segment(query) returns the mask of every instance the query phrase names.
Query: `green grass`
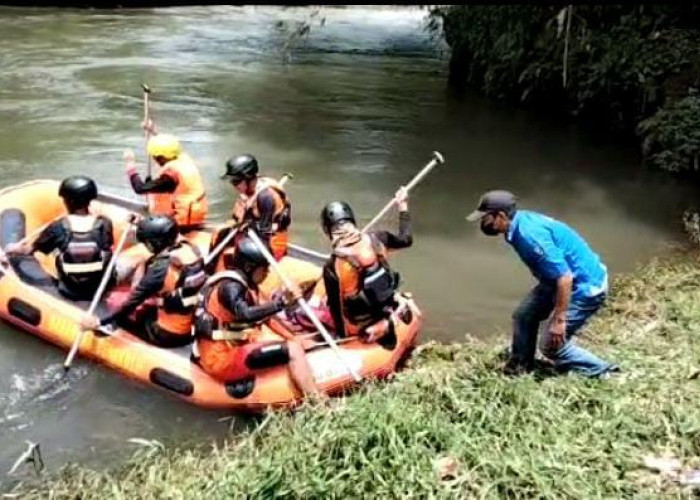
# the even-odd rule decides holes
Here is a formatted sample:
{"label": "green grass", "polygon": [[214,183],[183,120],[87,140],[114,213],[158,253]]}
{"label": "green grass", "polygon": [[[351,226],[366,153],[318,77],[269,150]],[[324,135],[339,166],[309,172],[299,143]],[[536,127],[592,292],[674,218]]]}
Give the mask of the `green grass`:
{"label": "green grass", "polygon": [[[370,385],[330,407],[308,405],[294,413],[270,413],[257,429],[217,449],[193,450],[170,448],[141,453],[117,470],[95,471],[75,465],[40,483],[22,485],[22,498],[231,498],[252,497],[319,498],[416,497],[461,498],[468,497],[609,498],[684,494],[670,481],[641,468],[642,456],[669,451],[691,466],[700,464],[700,381],[693,376],[700,367],[697,337],[700,332],[700,261],[690,254],[675,254],[616,280],[609,307],[590,324],[584,340],[594,351],[621,364],[624,376],[607,380],[587,380],[576,376],[507,378],[498,372],[500,348],[470,340],[458,345],[429,345],[420,349],[409,369],[395,376],[391,382]],[[454,478],[440,480],[434,466],[441,457],[452,457],[460,464]]]}

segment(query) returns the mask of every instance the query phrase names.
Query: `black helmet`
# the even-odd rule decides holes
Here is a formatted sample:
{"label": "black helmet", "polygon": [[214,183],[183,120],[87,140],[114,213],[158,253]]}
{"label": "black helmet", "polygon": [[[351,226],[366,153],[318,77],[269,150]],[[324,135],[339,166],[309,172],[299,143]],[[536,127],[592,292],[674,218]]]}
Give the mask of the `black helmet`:
{"label": "black helmet", "polygon": [[326,234],[330,234],[330,232],[334,226],[343,221],[348,221],[354,223],[356,222],[354,214],[350,206],[346,202],[334,201],[325,206],[321,213],[321,221],[323,229]]}
{"label": "black helmet", "polygon": [[98,193],[96,184],[92,179],[85,176],[71,176],[62,181],[59,188],[59,196],[62,197],[67,205],[72,208],[82,208],[87,207],[92,200],[96,198]]}
{"label": "black helmet", "polygon": [[139,242],[144,243],[151,252],[158,253],[168,247],[173,245],[177,240],[178,234],[178,226],[176,222],[172,217],[163,215],[151,215],[140,220],[137,226],[136,237]]}
{"label": "black helmet", "polygon": [[232,182],[239,182],[245,180],[250,180],[256,177],[259,170],[258,163],[255,157],[248,154],[246,154],[230,158],[226,164],[226,172],[222,177],[222,179],[227,179]]}
{"label": "black helmet", "polygon": [[239,269],[248,275],[250,274],[258,268],[269,266],[269,263],[262,252],[252,239],[247,237],[238,242],[231,264],[233,268]]}

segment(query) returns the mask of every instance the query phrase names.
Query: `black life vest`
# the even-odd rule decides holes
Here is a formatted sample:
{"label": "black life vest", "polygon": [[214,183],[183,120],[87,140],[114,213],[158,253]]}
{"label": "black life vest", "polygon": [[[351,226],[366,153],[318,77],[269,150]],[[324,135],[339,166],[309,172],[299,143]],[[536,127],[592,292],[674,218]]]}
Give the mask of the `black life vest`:
{"label": "black life vest", "polygon": [[109,249],[104,249],[104,243],[102,239],[101,226],[103,222],[97,217],[90,215],[69,215],[61,221],[68,235],[58,249],[59,253],[56,258],[56,267],[62,278],[79,285],[96,280],[100,280],[107,266],[111,253]]}

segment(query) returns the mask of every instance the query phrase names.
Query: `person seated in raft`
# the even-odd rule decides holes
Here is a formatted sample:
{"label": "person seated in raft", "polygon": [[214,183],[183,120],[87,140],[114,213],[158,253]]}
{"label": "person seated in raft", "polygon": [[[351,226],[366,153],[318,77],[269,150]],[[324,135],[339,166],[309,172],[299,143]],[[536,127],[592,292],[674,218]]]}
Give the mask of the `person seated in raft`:
{"label": "person seated in raft", "polygon": [[90,204],[97,196],[98,192],[96,184],[92,179],[84,176],[71,176],[61,182],[58,195],[63,199],[68,215],[49,224],[34,241],[21,242],[9,244],[6,249],[6,253],[28,255],[38,251],[45,254],[56,253],[55,263],[58,276],[58,289],[63,295],[72,300],[92,300],[112,256],[113,236],[112,222],[107,217],[91,215],[89,208]]}
{"label": "person seated in raft", "polygon": [[466,217],[468,221],[479,221],[481,230],[485,235],[494,237],[502,234],[539,282],[524,299],[513,314],[513,331],[511,357],[504,367],[506,373],[515,375],[533,371],[538,331],[541,322],[547,321],[541,341],[541,352],[555,363],[556,368],[566,371],[572,370],[588,377],[598,377],[608,372],[620,370],[617,366],[601,359],[584,349],[574,344],[574,337],[591,316],[596,313],[605,301],[608,288],[608,271],[600,258],[577,232],[564,223],[535,212],[518,209],[515,196],[506,190],[487,191],[481,198],[476,210]]}
{"label": "person seated in raft", "polygon": [[[147,144],[147,152],[159,167],[155,177],[142,179],[136,169],[135,156],[133,151],[127,149],[124,153],[124,159],[126,163],[126,171],[133,189],[138,194],[147,194],[150,215],[168,215],[173,217],[178,224],[180,231],[184,233],[202,226],[208,213],[208,206],[203,183],[198,169],[193,159],[183,151],[179,140],[174,136],[165,134],[152,135]],[[150,122],[145,126],[155,134],[153,126]]]}
{"label": "person seated in raft", "polygon": [[302,294],[299,290],[287,292],[271,302],[259,303],[258,285],[264,281],[269,271],[269,264],[264,255],[252,240],[246,237],[240,240],[234,253],[226,253],[224,257],[225,270],[217,273],[210,277],[200,293],[200,304],[195,315],[194,329],[193,360],[213,377],[223,382],[234,382],[254,375],[257,370],[288,364],[292,381],[306,395],[321,396],[315,382],[302,345],[295,340],[283,341],[263,341],[258,338],[261,332],[259,325],[284,309],[294,307]]}
{"label": "person seated in raft", "polygon": [[154,297],[157,307],[144,307],[135,332],[150,343],[163,347],[177,347],[189,344],[192,339],[191,335],[192,319],[197,300],[197,293],[206,281],[203,259],[198,248],[180,237],[176,221],[171,216],[157,215],[143,218],[137,224],[136,239],[145,245],[151,255],[146,262],[143,274],[139,282],[131,291],[127,299],[114,311],[102,318],[86,316],[81,323],[84,328],[93,329],[116,322],[131,330],[134,325],[129,323],[129,315],[149,299]]}
{"label": "person seated in raft", "polygon": [[[254,156],[246,154],[234,157],[228,160],[226,164],[226,170],[222,177],[230,183],[239,194],[238,198],[233,207],[231,216],[234,224],[243,224],[253,228],[260,237],[267,245],[274,257],[278,261],[287,254],[287,246],[289,241],[288,230],[291,223],[291,205],[285,190],[277,181],[271,178],[259,176],[259,164]],[[229,226],[218,233],[212,240],[212,249],[228,234]],[[218,262],[217,269],[222,269],[222,263]],[[238,238],[242,238],[244,233],[240,230]]]}
{"label": "person seated in raft", "polygon": [[395,196],[399,212],[399,234],[386,231],[373,231],[365,234],[358,229],[353,211],[346,202],[330,202],[321,212],[321,221],[324,232],[331,240],[332,254],[322,271],[327,294],[327,300],[338,336],[358,336],[367,343],[377,341],[393,329],[392,313],[396,306],[395,294],[399,285],[399,275],[390,268],[387,259],[387,251],[406,248],[412,246],[412,234],[407,191],[402,187]]}

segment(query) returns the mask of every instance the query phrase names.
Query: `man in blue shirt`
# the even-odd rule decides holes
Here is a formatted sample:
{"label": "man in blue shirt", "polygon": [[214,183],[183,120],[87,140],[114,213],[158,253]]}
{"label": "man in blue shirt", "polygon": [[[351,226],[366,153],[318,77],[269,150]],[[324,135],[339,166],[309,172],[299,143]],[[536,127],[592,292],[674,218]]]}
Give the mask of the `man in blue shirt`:
{"label": "man in blue shirt", "polygon": [[489,236],[503,235],[539,282],[517,308],[513,315],[513,335],[511,357],[506,366],[508,373],[521,373],[533,370],[539,325],[548,320],[540,344],[541,352],[554,362],[555,366],[562,371],[574,371],[589,377],[596,377],[620,369],[574,344],[573,337],[593,314],[603,305],[607,295],[608,279],[606,267],[579,234],[566,224],[539,213],[517,209],[515,196],[507,191],[488,191],[481,197],[477,209],[466,218],[470,221],[479,221],[482,232]]}

